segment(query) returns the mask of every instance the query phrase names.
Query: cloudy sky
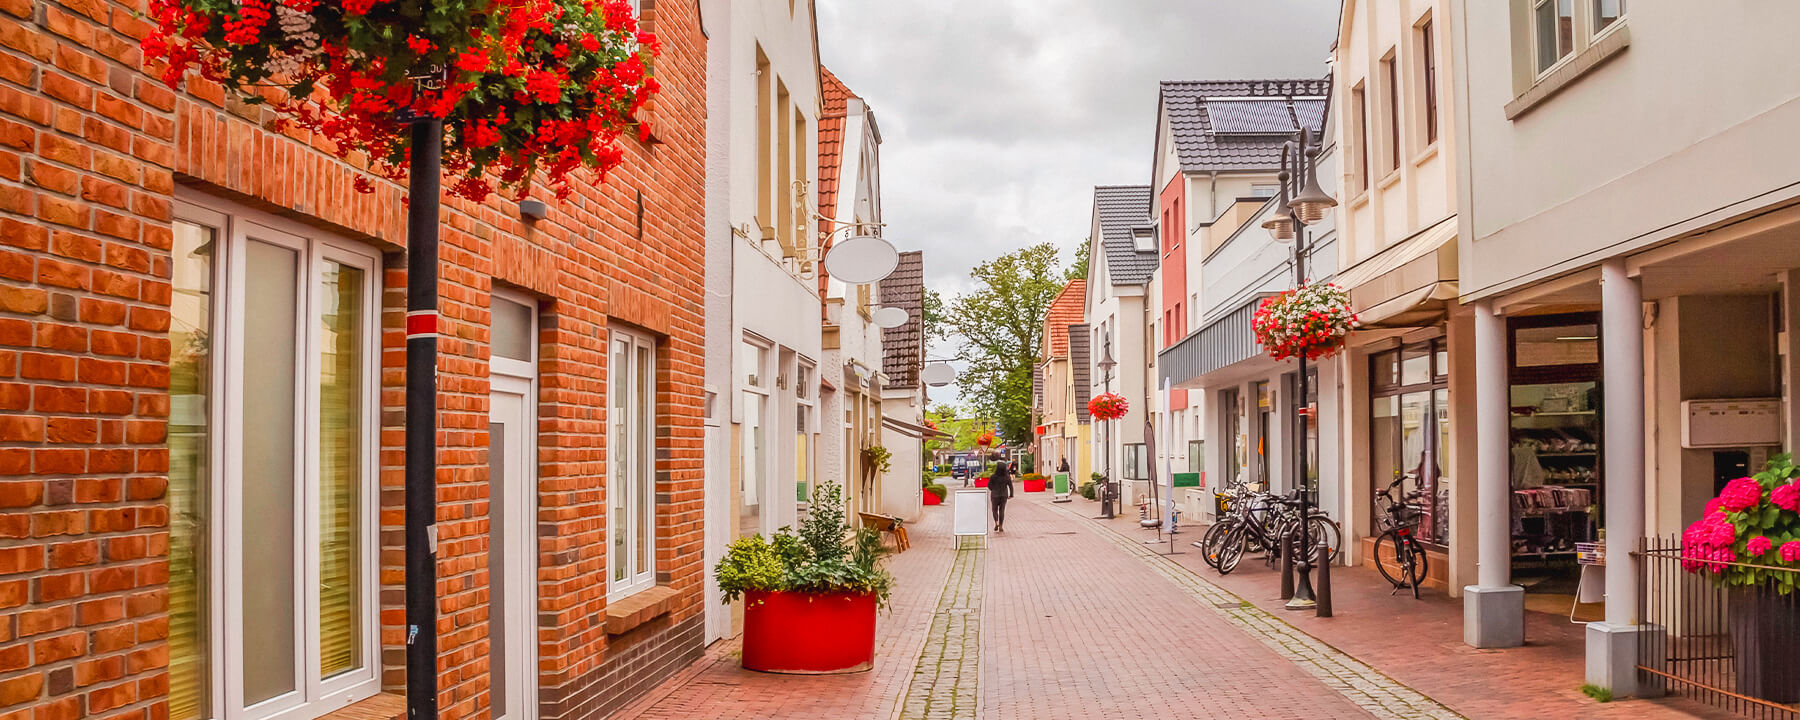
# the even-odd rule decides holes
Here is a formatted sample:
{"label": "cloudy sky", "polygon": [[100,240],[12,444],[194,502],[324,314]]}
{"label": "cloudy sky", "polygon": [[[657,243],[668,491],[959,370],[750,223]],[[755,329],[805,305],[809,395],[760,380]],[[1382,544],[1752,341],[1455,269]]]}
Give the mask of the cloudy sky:
{"label": "cloudy sky", "polygon": [[1032,243],[1055,242],[1067,259],[1089,230],[1093,185],[1149,183],[1158,80],[1323,76],[1338,15],[1336,0],[819,0],[820,60],[874,109],[882,133],[881,164],[886,235],[904,250],[924,249],[927,284],[948,298],[969,286],[968,270],[983,260]]}

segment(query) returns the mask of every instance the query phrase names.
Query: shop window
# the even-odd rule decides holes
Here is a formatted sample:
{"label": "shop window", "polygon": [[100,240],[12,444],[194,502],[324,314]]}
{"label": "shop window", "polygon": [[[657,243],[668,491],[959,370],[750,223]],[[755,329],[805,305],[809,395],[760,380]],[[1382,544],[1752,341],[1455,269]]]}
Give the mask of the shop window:
{"label": "shop window", "polygon": [[196,198],[176,202],[171,259],[169,470],[170,537],[168,594],[169,714],[173,719],[315,717],[377,692],[376,490],[379,257],[356,244],[224,202]]}
{"label": "shop window", "polygon": [[608,558],[610,568],[609,597],[622,597],[655,585],[655,396],[656,360],[655,341],[647,335],[626,329],[613,329],[610,333],[611,351],[608,368],[609,431],[607,451],[609,509],[607,523],[611,540]]}
{"label": "shop window", "polygon": [[1123,480],[1148,480],[1149,462],[1147,447],[1142,443],[1128,443],[1123,446]]}
{"label": "shop window", "polygon": [[796,481],[797,485],[796,500],[803,504],[809,502],[813,479],[814,434],[812,424],[813,405],[811,385],[815,382],[813,378],[814,366],[801,362],[797,367],[795,392],[796,402],[795,427]]}
{"label": "shop window", "polygon": [[769,380],[771,349],[765,345],[745,340],[739,350],[740,375],[742,384],[742,413],[740,427],[741,436],[739,534],[745,536],[762,533],[762,488],[768,476],[769,430],[770,385]]}
{"label": "shop window", "polygon": [[[1447,359],[1442,338],[1376,354],[1371,357],[1371,415],[1370,419],[1371,497],[1379,497],[1390,484],[1399,480],[1402,494],[1418,493],[1418,503],[1424,508],[1417,536],[1427,543],[1446,545],[1448,541],[1448,517],[1451,464]],[[1384,518],[1378,510],[1371,514],[1370,534],[1379,533]]]}

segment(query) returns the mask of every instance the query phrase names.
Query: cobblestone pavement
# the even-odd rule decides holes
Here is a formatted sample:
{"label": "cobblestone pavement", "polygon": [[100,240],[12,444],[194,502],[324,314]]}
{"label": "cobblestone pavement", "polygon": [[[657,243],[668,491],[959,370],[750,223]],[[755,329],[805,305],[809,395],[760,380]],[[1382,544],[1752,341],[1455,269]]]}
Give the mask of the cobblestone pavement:
{"label": "cobblestone pavement", "polygon": [[900,717],[904,720],[975,717],[981,653],[980,649],[983,602],[983,551],[978,546],[959,550],[932,619],[929,635],[915,667]]}

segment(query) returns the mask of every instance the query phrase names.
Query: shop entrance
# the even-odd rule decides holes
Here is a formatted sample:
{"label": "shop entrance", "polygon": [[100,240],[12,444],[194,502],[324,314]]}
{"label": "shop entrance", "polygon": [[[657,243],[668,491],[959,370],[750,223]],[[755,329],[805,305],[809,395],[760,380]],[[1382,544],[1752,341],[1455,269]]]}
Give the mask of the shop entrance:
{"label": "shop entrance", "polygon": [[1597,312],[1509,318],[1509,396],[1512,574],[1514,581],[1527,589],[1527,607],[1550,612],[1567,612],[1580,584],[1580,548],[1598,540],[1603,500],[1603,450],[1600,377],[1601,351]]}

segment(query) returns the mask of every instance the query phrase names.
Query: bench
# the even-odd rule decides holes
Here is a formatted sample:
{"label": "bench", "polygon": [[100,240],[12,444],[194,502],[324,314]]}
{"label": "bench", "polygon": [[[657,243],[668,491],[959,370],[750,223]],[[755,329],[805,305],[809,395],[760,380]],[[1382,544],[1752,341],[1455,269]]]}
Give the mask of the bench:
{"label": "bench", "polygon": [[862,525],[882,533],[890,535],[894,538],[896,553],[903,552],[909,548],[910,544],[907,533],[900,520],[890,516],[864,512],[859,514]]}

